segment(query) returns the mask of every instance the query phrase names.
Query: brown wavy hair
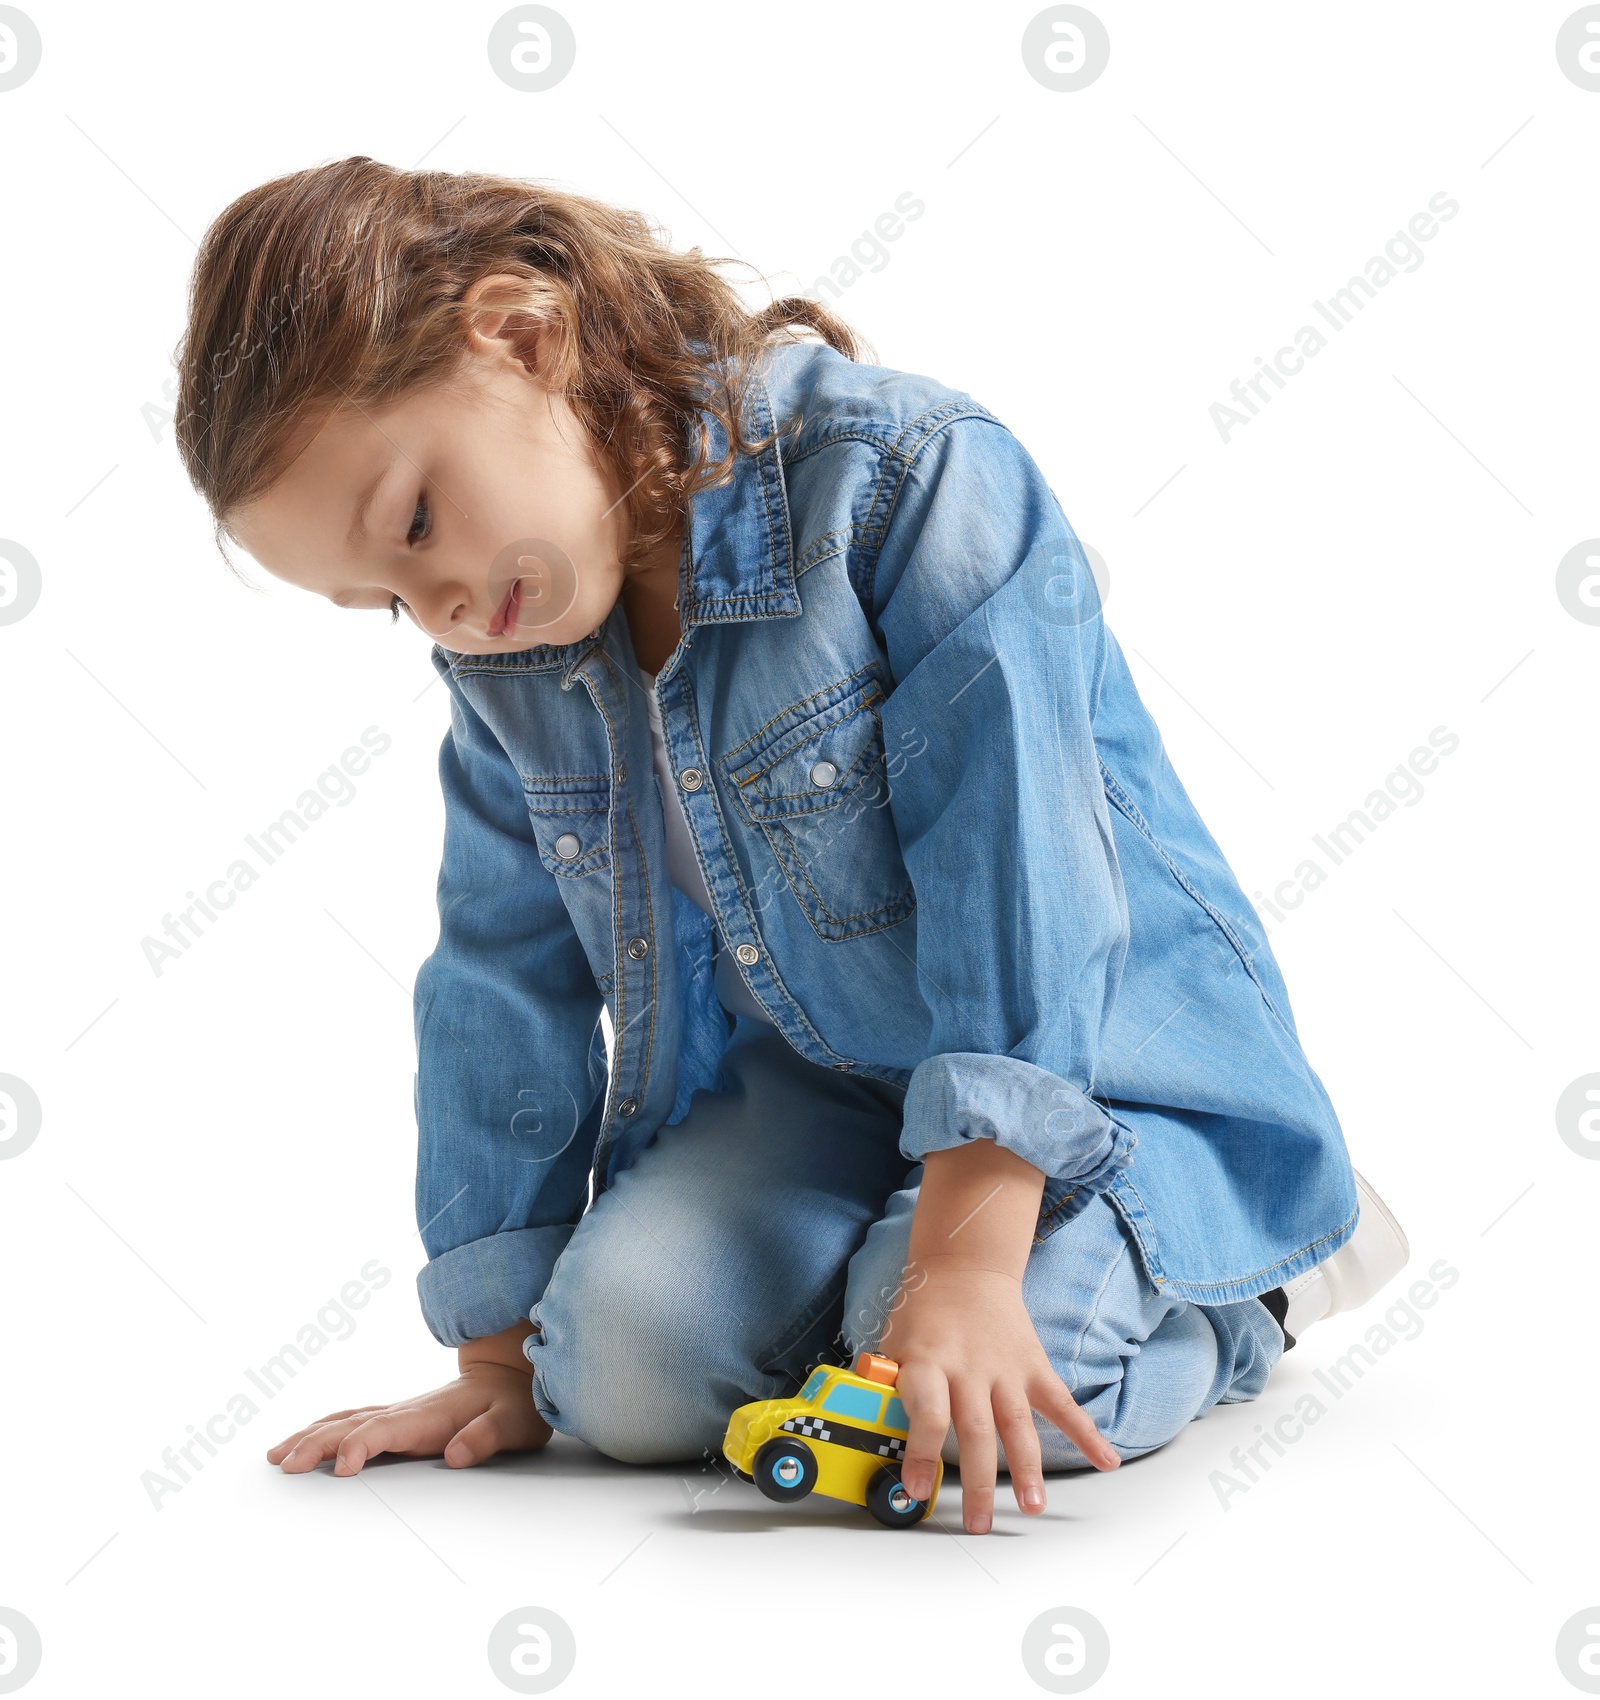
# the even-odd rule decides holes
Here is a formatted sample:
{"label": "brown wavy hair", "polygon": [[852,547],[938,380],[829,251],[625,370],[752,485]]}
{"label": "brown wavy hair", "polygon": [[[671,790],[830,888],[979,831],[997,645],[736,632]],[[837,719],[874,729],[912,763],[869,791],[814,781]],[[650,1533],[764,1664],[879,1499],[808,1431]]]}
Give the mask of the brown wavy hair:
{"label": "brown wavy hair", "polygon": [[[674,250],[646,215],[526,180],[482,173],[404,170],[356,156],[277,177],[235,199],[206,230],[191,278],[187,326],[178,350],[177,446],[189,476],[212,512],[218,549],[238,508],[266,491],[287,468],[301,429],[340,404],[374,408],[428,384],[448,385],[465,356],[464,319],[513,307],[548,334],[541,383],[564,396],[627,490],[625,566],[669,536],[680,508],[698,490],[726,482],[737,454],[770,445],[745,435],[740,402],[746,376],[765,347],[814,333],[853,361],[872,352],[829,308],[805,296],[788,296],[752,313],[716,267],[744,262]],[[499,272],[522,278],[523,291],[467,307],[461,297],[477,279]],[[713,463],[695,425],[704,406],[727,433],[727,450]]]}

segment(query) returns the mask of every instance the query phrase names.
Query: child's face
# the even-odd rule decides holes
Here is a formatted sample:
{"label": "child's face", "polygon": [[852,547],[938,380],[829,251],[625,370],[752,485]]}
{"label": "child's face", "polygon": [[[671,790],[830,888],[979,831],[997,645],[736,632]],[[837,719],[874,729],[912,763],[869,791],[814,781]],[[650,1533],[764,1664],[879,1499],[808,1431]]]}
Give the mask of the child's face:
{"label": "child's face", "polygon": [[606,620],[623,586],[624,492],[563,398],[546,390],[499,337],[473,334],[457,381],[370,411],[340,405],[302,434],[309,438],[272,489],[230,516],[227,528],[245,550],[275,576],[350,608],[387,610],[397,596],[412,620],[447,650],[478,655],[575,642]]}

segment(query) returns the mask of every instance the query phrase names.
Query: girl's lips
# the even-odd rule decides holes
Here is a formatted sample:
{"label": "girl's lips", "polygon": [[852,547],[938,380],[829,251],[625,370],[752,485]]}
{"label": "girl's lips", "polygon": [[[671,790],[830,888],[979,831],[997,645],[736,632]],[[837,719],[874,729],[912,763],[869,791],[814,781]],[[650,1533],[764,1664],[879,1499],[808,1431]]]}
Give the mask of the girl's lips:
{"label": "girl's lips", "polygon": [[516,624],[520,603],[520,590],[521,578],[512,581],[505,598],[493,616],[489,625],[487,634],[491,639],[503,635]]}

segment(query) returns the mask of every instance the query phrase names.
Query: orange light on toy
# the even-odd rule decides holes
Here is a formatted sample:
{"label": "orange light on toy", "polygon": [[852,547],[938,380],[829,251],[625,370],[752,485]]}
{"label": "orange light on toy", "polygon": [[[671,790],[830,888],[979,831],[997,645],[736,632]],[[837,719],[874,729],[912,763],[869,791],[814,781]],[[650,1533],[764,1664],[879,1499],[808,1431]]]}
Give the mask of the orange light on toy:
{"label": "orange light on toy", "polygon": [[865,1379],[890,1386],[896,1386],[900,1364],[894,1359],[864,1350],[858,1354],[853,1366],[853,1373]]}

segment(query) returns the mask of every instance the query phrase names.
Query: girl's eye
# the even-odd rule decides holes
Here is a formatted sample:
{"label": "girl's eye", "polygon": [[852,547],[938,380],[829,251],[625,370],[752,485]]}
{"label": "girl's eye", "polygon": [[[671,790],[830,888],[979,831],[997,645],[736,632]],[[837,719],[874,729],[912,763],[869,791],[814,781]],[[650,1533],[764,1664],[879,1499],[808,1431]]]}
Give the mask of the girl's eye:
{"label": "girl's eye", "polygon": [[425,489],[419,495],[407,541],[409,545],[424,540],[431,530],[431,517]]}
{"label": "girl's eye", "polygon": [[397,595],[392,595],[389,603],[393,623],[397,622],[401,611],[406,606]]}

